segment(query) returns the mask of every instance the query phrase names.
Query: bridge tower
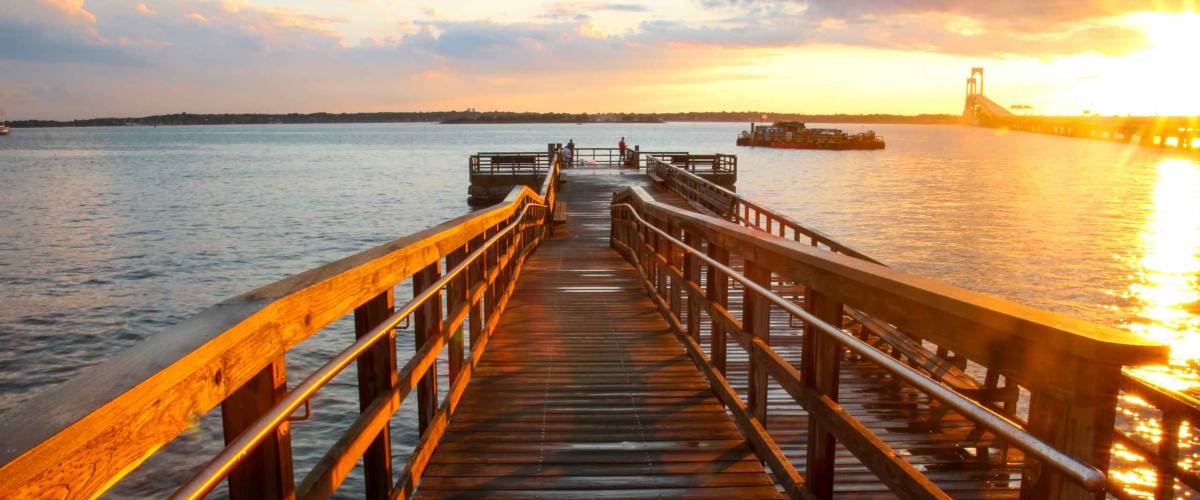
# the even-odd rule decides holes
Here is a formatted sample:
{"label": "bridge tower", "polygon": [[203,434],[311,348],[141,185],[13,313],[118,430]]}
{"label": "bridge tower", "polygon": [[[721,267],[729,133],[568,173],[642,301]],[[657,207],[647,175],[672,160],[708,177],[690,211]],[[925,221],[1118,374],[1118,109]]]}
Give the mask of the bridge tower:
{"label": "bridge tower", "polygon": [[976,79],[976,75],[978,75],[977,81],[978,81],[977,91],[973,94],[984,95],[984,69],[981,67],[973,67],[970,75],[968,88],[971,88],[970,82],[974,82]]}
{"label": "bridge tower", "polygon": [[972,125],[985,125],[989,123],[995,124],[996,118],[1006,118],[1014,116],[1011,112],[984,96],[984,73],[982,67],[972,67],[970,76],[966,81],[966,93],[963,114],[963,122]]}

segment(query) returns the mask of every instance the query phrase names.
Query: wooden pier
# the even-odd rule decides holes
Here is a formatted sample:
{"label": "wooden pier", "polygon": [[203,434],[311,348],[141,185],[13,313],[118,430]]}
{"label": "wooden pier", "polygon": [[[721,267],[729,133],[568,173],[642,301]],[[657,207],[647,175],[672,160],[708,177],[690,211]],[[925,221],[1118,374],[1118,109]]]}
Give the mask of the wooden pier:
{"label": "wooden pier", "polygon": [[[202,498],[225,480],[232,498],[330,498],[360,463],[367,497],[562,498],[1091,498],[1132,496],[1106,472],[1114,440],[1150,456],[1160,477],[1159,498],[1196,484],[1196,473],[1178,468],[1179,426],[1200,422],[1186,398],[1125,377],[1121,367],[1164,360],[1167,348],[1128,334],[894,271],[819,232],[725,189],[666,157],[647,156],[639,167],[565,171],[557,154],[547,154],[546,172],[529,185],[517,183],[499,204],[231,299],[48,392],[0,420],[0,497],[89,497],[100,494],[214,407],[221,406],[227,447],[176,489],[176,498]],[[361,413],[313,467],[301,472],[292,465],[288,419],[349,364],[357,364]],[[324,365],[300,381],[288,381],[285,354],[312,334],[352,312],[356,335]],[[1119,389],[1154,401],[1171,420],[1160,450],[1116,429]],[[421,439],[408,458],[393,457],[389,423],[402,405],[415,405]],[[417,349],[410,359],[396,359],[395,336],[413,335]],[[412,282],[412,300],[396,298],[396,286]]]}

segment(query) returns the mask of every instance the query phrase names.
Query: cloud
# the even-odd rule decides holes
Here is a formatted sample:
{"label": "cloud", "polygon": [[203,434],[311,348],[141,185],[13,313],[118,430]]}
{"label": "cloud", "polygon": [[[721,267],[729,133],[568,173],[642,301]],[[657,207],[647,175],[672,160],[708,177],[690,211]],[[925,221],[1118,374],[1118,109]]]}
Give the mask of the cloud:
{"label": "cloud", "polygon": [[701,0],[701,5],[713,12],[725,15],[719,21],[698,26],[669,22],[648,23],[643,32],[657,31],[662,38],[726,46],[792,46],[823,43],[975,56],[1016,57],[1049,57],[1086,53],[1121,54],[1143,49],[1147,43],[1144,34],[1121,24],[1117,17],[1146,10],[1183,11],[1185,6],[1118,0],[1103,0],[1088,2],[1053,0],[1020,0],[1001,2],[962,2],[947,0],[811,0],[807,2],[756,0]]}
{"label": "cloud", "polygon": [[57,102],[42,92],[25,91],[15,98],[24,109],[43,110],[46,116],[71,117],[187,110],[196,112],[415,109],[478,106],[482,95],[489,102],[534,103],[554,109],[576,109],[592,95],[627,96],[639,87],[768,79],[762,66],[771,54],[828,45],[984,58],[1035,59],[1090,52],[1120,54],[1146,45],[1143,34],[1112,18],[1145,7],[1141,2],[1102,0],[1097,2],[1027,1],[992,3],[941,0],[845,1],[702,0],[670,11],[650,2],[565,1],[528,8],[523,16],[469,18],[459,9],[436,11],[412,6],[405,19],[393,18],[371,30],[344,30],[354,3],[312,4],[306,9],[265,6],[250,0],[109,0],[85,4],[79,0],[0,0],[0,57],[6,69],[2,85],[11,88],[43,88],[88,99]]}
{"label": "cloud", "polygon": [[545,19],[566,19],[597,12],[631,13],[635,14],[649,12],[649,8],[643,4],[629,3],[587,2],[556,2],[546,7],[546,12],[537,17]]}
{"label": "cloud", "polygon": [[85,8],[82,1],[66,0],[48,0],[33,2],[17,0],[0,0],[0,59],[50,62],[54,63],[73,62],[120,65],[141,64],[140,58],[101,35],[96,26],[96,16]]}

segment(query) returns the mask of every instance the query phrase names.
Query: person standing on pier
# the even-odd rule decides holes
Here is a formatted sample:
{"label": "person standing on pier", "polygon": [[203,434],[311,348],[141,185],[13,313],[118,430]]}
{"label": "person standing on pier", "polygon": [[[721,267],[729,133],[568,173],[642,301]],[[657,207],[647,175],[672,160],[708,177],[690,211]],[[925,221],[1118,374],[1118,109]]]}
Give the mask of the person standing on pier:
{"label": "person standing on pier", "polygon": [[622,136],[618,144],[620,162],[624,162],[626,157],[627,147],[624,137]]}
{"label": "person standing on pier", "polygon": [[569,167],[572,165],[574,148],[572,143],[568,143],[567,147],[564,147],[561,152],[564,166]]}

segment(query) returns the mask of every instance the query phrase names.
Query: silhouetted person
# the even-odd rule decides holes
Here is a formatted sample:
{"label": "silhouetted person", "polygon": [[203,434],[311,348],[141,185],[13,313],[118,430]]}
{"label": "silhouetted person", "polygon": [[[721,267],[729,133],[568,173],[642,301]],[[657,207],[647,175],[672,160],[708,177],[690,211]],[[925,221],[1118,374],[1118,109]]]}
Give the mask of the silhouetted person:
{"label": "silhouetted person", "polygon": [[619,153],[619,157],[623,162],[625,159],[627,150],[627,146],[624,137],[621,138],[618,144]]}

